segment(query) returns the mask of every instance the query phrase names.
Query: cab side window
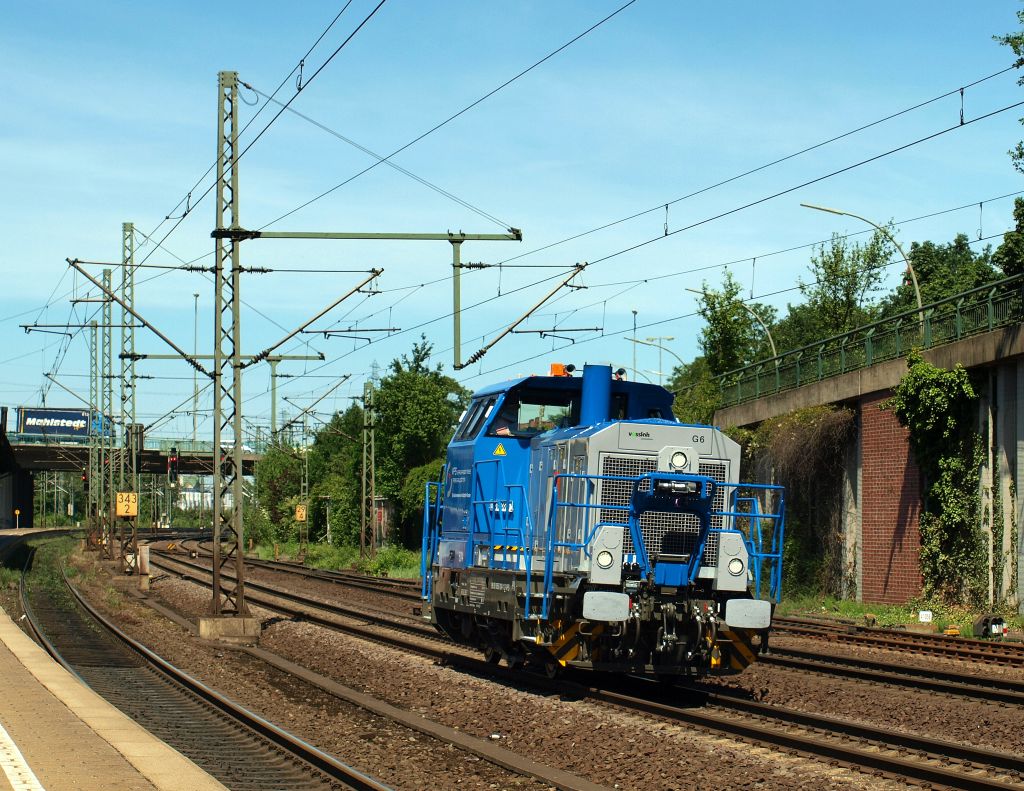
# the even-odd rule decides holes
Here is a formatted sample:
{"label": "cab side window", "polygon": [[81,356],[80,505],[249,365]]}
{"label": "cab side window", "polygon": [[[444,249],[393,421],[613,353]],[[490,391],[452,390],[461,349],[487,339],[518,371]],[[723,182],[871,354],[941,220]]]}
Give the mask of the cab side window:
{"label": "cab side window", "polygon": [[453,439],[457,442],[474,440],[486,422],[497,400],[495,395],[475,400],[467,411],[458,428]]}

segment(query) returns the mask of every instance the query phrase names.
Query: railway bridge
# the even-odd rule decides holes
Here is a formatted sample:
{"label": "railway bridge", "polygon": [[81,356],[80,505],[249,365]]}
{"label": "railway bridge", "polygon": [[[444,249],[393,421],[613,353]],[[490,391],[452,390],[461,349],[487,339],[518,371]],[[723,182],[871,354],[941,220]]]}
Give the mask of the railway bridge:
{"label": "railway bridge", "polygon": [[[89,445],[82,437],[8,432],[8,407],[0,407],[0,529],[29,528],[34,526],[34,505],[37,473],[64,472],[80,473],[89,467]],[[172,450],[177,459],[177,472],[182,475],[210,476],[214,473],[214,454],[209,448],[210,443],[193,443],[189,439],[152,441],[155,446],[142,448],[138,454],[137,471],[144,475],[166,475]],[[254,475],[255,464],[261,454],[245,446],[243,456],[243,475]]]}
{"label": "railway bridge", "polygon": [[[715,425],[748,427],[804,407],[834,403],[852,409],[856,419],[855,439],[846,456],[841,521],[847,596],[869,602],[903,602],[921,593],[919,517],[922,487],[921,474],[910,451],[907,432],[892,413],[879,408],[906,372],[906,353],[915,347],[935,366],[953,368],[958,362],[984,381],[977,422],[985,441],[986,463],[982,471],[983,530],[989,546],[990,568],[989,597],[1016,594],[1017,603],[1024,607],[1024,572],[1013,577],[1013,568],[1024,569],[1024,467],[1024,279],[1018,276],[926,306],[922,316],[915,310],[720,376],[720,406],[714,417]],[[1010,506],[993,515],[995,498]],[[1002,547],[1002,557],[992,562],[993,547]]]}

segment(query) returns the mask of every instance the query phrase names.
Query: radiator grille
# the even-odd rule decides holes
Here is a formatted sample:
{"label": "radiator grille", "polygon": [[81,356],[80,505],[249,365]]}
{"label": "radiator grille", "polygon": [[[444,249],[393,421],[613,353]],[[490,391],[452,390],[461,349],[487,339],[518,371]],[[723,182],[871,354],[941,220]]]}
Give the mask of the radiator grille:
{"label": "radiator grille", "polygon": [[[653,555],[663,553],[677,555],[691,555],[695,549],[700,530],[700,522],[696,516],[688,513],[648,511],[642,514],[640,520],[641,532],[649,553]],[[630,539],[625,546],[625,552],[633,552]]]}
{"label": "radiator grille", "polygon": [[[662,553],[684,555],[693,554],[700,531],[700,520],[693,514],[670,512],[645,512],[640,519],[640,528],[647,551],[652,556]],[[602,463],[601,475],[634,477],[657,469],[657,458],[650,456],[605,456]],[[599,503],[603,505],[628,506],[632,490],[632,482],[603,480],[601,484]],[[629,521],[627,512],[601,509],[600,516],[602,522],[625,524]],[[725,468],[723,464],[700,464],[700,474],[712,477],[716,480],[725,480]],[[712,535],[705,548],[704,564],[713,563],[717,560],[717,535]],[[623,547],[624,555],[636,555],[636,550],[627,530]],[[723,495],[718,492],[715,499],[715,509]],[[649,482],[641,485],[649,487]]]}
{"label": "radiator grille", "polygon": [[[718,461],[700,461],[698,467],[698,474],[709,477],[721,484],[727,480],[726,463]],[[703,565],[716,565],[718,557],[718,541],[719,537],[717,533],[710,533],[705,546]],[[712,510],[720,512],[725,510],[727,487],[718,486],[712,501]],[[711,528],[720,529],[724,527],[725,517],[716,516],[711,519]]]}
{"label": "radiator grille", "polygon": [[[657,469],[657,457],[623,456],[604,456],[601,474],[605,476],[613,476],[636,477],[644,473],[653,472]],[[601,480],[599,501],[601,505],[628,506],[631,498],[633,481]],[[625,524],[629,521],[627,512],[601,509],[600,520],[608,523]],[[631,546],[631,541],[627,536],[627,546]]]}

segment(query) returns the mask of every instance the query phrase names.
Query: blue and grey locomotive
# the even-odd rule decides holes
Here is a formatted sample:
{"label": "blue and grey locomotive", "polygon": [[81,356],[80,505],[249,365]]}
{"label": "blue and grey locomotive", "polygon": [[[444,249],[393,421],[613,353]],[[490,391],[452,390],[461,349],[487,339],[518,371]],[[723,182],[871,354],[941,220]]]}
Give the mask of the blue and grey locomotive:
{"label": "blue and grey locomotive", "polygon": [[603,365],[586,365],[581,378],[572,376],[573,367],[552,365],[552,376],[528,376],[475,392],[448,448],[443,481],[427,484],[423,547],[423,613],[439,630],[457,642],[481,648],[492,662],[504,658],[512,667],[533,661],[552,674],[566,666],[667,677],[740,671],[752,661],[766,636],[780,588],[784,505],[781,487],[740,483],[740,446],[715,427],[678,423],[671,410],[672,395],[659,386],[626,381]]}

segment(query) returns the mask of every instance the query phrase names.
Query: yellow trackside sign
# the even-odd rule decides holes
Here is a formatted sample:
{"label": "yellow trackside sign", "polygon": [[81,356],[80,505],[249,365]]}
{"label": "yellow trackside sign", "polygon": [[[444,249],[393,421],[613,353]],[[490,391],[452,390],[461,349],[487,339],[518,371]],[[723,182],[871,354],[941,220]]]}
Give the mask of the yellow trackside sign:
{"label": "yellow trackside sign", "polygon": [[138,494],[134,492],[118,492],[116,495],[116,516],[121,517],[138,517]]}
{"label": "yellow trackside sign", "polygon": [[506,456],[507,453],[503,445],[503,443],[499,443],[493,452],[493,456]]}
{"label": "yellow trackside sign", "polygon": [[307,519],[307,506],[304,504],[298,504],[295,509],[295,521],[301,522],[305,522]]}

